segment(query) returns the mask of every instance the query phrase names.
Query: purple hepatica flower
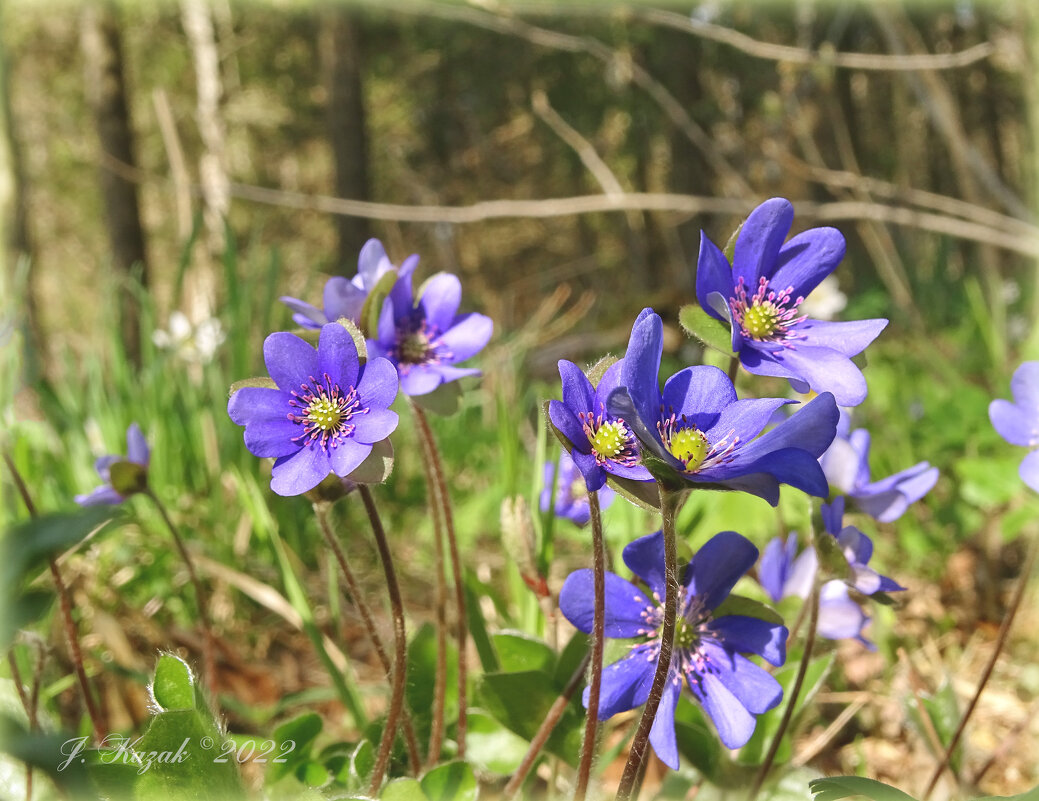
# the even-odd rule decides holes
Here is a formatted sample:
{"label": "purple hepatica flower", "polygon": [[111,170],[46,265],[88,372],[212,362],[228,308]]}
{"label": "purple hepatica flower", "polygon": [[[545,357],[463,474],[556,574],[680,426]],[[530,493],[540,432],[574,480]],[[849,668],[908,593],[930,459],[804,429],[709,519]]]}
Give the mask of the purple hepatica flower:
{"label": "purple hepatica flower", "polygon": [[429,394],[442,384],[467,376],[480,374],[480,370],[453,366],[477,354],[489,341],[494,325],[489,317],[478,313],[456,314],[461,298],[461,283],[455,275],[440,272],[424,282],[420,297],[415,301],[412,288],[412,271],[401,268],[398,279],[381,309],[376,337],[367,341],[370,351],[391,361],[399,372],[401,392],[410,396]]}
{"label": "purple hepatica flower", "polygon": [[[590,519],[590,511],[585,480],[569,455],[565,451],[560,454],[559,465],[559,481],[554,481],[556,462],[547,461],[544,468],[544,484],[540,499],[540,508],[542,512],[548,511],[550,507],[556,516],[566,518],[581,526],[585,525]],[[615,491],[605,485],[599,491],[600,508],[605,509],[614,499]]]}
{"label": "purple hepatica flower", "polygon": [[[721,532],[710,539],[685,568],[678,599],[678,615],[670,673],[649,738],[658,757],[673,770],[679,768],[673,718],[684,678],[691,692],[713,722],[723,743],[729,748],[739,748],[749,740],[757,723],[755,717],[778,705],[783,692],[777,680],[741,654],[755,653],[774,665],[783,665],[788,631],[783,625],[743,615],[714,615],[737,581],[756,562],[758,551],[745,537],[734,532]],[[613,573],[606,573],[605,636],[613,638],[638,638],[626,657],[604,668],[598,715],[603,719],[646,702],[660,652],[660,630],[663,620],[663,598],[666,593],[662,534],[658,532],[629,543],[622,552],[625,564],[648,585],[651,595]],[[560,610],[582,632],[591,632],[593,620],[593,571],[585,569],[570,574],[560,593]],[[583,703],[589,703],[586,689]]]}
{"label": "purple hepatica flower", "polygon": [[[1015,402],[999,399],[990,402],[989,417],[996,431],[1010,444],[1032,448],[1039,448],[1039,361],[1029,361],[1021,364],[1014,373],[1010,386]],[[1039,493],[1039,450],[1033,450],[1022,461],[1019,468],[1019,475],[1026,485]]]}
{"label": "purple hepatica flower", "polygon": [[829,227],[809,229],[783,243],[793,221],[793,206],[784,198],[773,198],[758,206],[745,221],[736,240],[731,267],[723,253],[702,233],[696,280],[697,301],[707,313],[731,326],[732,348],[745,368],[752,374],[788,378],[797,390],[830,391],[841,406],[856,406],[866,398],[867,390],[861,371],[850,360],[876,338],[889,321],[882,319],[842,322],[819,321],[800,314],[799,306],[814,288],[835,269],[845,253],[845,240],[838,230]]}
{"label": "purple hepatica flower", "polygon": [[901,591],[906,589],[890,578],[882,575],[868,566],[873,550],[872,540],[855,526],[843,526],[844,499],[842,495],[829,504],[821,504],[821,513],[826,531],[835,537],[851,569],[851,576],[847,584],[865,595],[871,595],[877,592]]}
{"label": "purple hepatica flower", "polygon": [[593,388],[587,376],[572,362],[560,359],[558,366],[562,384],[562,401],[552,400],[549,405],[549,416],[552,423],[571,443],[570,456],[584,477],[588,490],[595,491],[604,486],[608,474],[637,481],[650,481],[653,477],[646,468],[639,464],[639,450],[635,435],[623,417],[609,414],[607,400],[611,392],[619,386],[624,361],[617,361],[605,371],[597,387]]}
{"label": "purple hepatica flower", "polygon": [[[805,599],[809,597],[818,567],[817,556],[813,548],[809,547],[797,555],[797,535],[791,532],[785,544],[777,537],[770,541],[762,555],[758,570],[759,582],[775,603],[792,596]],[[833,640],[851,638],[857,640],[870,650],[875,650],[875,646],[860,633],[871,620],[849,595],[847,586],[841,580],[832,580],[823,584],[820,590],[817,630],[823,636]]]}
{"label": "purple hepatica flower", "polygon": [[898,520],[911,504],[923,497],[936,483],[939,473],[937,468],[924,461],[879,481],[872,482],[869,464],[870,434],[864,429],[850,430],[850,417],[842,410],[835,440],[819,460],[832,489],[852,498],[858,508],[880,522],[888,523]]}
{"label": "purple hepatica flower", "polygon": [[375,357],[362,366],[353,339],[343,326],[333,322],[322,327],[317,350],[297,336],[287,333],[272,333],[264,342],[265,365],[278,388],[248,387],[237,390],[228,401],[228,413],[234,422],[245,427],[244,437],[247,448],[257,457],[274,457],[271,490],[282,496],[299,495],[315,487],[331,472],[342,478],[350,475],[371,453],[373,444],[387,438],[396,427],[399,416],[388,408],[396,396],[398,387],[396,372],[387,360]]}
{"label": "purple hepatica flower", "polygon": [[293,321],[305,328],[318,329],[343,317],[358,325],[364,303],[368,295],[386,273],[396,270],[401,274],[410,274],[415,268],[420,258],[416,255],[409,256],[398,269],[390,261],[382,244],[378,239],[369,239],[361,249],[358,260],[358,272],[351,280],[341,276],[333,277],[326,282],[323,294],[324,311],[293,297],[284,296],[279,299],[293,310]]}
{"label": "purple hepatica flower", "polygon": [[[127,430],[127,455],[105,455],[96,460],[95,469],[105,483],[87,494],[75,496],[74,501],[81,506],[105,505],[118,505],[131,494],[145,489],[147,484],[147,470],[150,458],[150,452],[145,438],[137,423],[131,423]],[[112,467],[117,464],[126,464],[137,466],[126,472],[122,482],[116,481],[120,485],[118,489],[114,486],[111,473]]]}
{"label": "purple hepatica flower", "polygon": [[663,345],[662,319],[648,308],[640,314],[633,328],[621,375],[621,388],[611,392],[608,403],[610,412],[629,421],[641,445],[689,483],[750,492],[777,506],[780,482],[824,498],[830,491],[817,460],[834,438],[838,412],[833,396],[823,392],[787,420],[758,437],[779,407],[794,401],[782,399],[737,399],[731,380],[720,369],[708,365],[685,368],[668,379],[661,393],[658,377]]}

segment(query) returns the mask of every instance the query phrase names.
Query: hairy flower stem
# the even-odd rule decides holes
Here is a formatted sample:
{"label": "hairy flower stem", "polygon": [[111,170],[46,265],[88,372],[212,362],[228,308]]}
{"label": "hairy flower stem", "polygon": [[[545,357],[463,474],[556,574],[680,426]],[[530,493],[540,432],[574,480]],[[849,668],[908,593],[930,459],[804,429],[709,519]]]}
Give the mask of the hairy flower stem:
{"label": "hairy flower stem", "polygon": [[602,522],[597,491],[588,491],[592,537],[594,586],[594,602],[591,659],[591,672],[585,731],[577,778],[574,801],[584,801],[587,791],[593,758],[596,750],[596,736],[598,724],[598,712],[602,674],[605,626],[605,564]]}
{"label": "hairy flower stem", "polygon": [[[351,597],[359,613],[373,647],[388,679],[392,680],[393,669],[384,644],[375,625],[371,610],[364,598],[355,576],[348,563],[342,547],[332,530],[329,518],[329,504],[317,501],[313,506],[318,523],[325,540],[331,549],[344,577]],[[410,716],[406,708],[402,712],[402,725],[412,773],[418,775],[421,769],[421,763],[415,733]]]}
{"label": "hairy flower stem", "polygon": [[[103,741],[107,729],[101,711],[96,702],[85,670],[83,656],[75,623],[72,617],[72,601],[68,590],[61,576],[56,559],[52,556],[48,558],[50,572],[58,595],[62,622],[74,670],[92,726],[95,741],[99,743]],[[21,475],[9,454],[5,450],[3,457],[29,514],[33,519],[39,515],[26,485]]]}
{"label": "hairy flower stem", "polygon": [[567,707],[574,693],[582,683],[590,660],[590,654],[586,653],[558,697],[550,708],[537,732],[531,741],[529,748],[517,769],[503,790],[503,799],[507,801],[517,794]]}
{"label": "hairy flower stem", "polygon": [[819,584],[816,580],[808,600],[810,614],[804,649],[793,686],[782,717],[764,760],[755,778],[754,785],[747,797],[748,801],[754,801],[761,789],[771,769],[783,738],[792,719],[800,693],[802,689],[813,650],[817,630],[819,606]]}
{"label": "hairy flower stem", "polygon": [[168,513],[164,505],[149,487],[143,492],[151,501],[159,512],[175,543],[177,549],[187,569],[195,594],[199,617],[203,632],[203,664],[205,683],[211,696],[215,701],[217,689],[217,680],[215,662],[215,640],[208,612],[208,598],[195,569],[194,563],[179,532]]}
{"label": "hairy flower stem", "polygon": [[638,794],[641,769],[649,743],[649,737],[663,693],[670,669],[676,623],[679,586],[677,567],[677,553],[675,527],[675,519],[683,494],[666,488],[658,482],[664,549],[664,561],[666,588],[663,620],[660,631],[660,650],[651,688],[638,727],[634,736],[616,797],[617,801],[627,801]]}
{"label": "hairy flower stem", "polygon": [[[432,467],[433,456],[429,449],[430,437],[419,436],[426,476],[427,489],[433,524],[435,575],[434,613],[436,625],[436,648],[433,702],[431,713],[430,739],[427,755],[427,768],[436,765],[440,757],[444,732],[444,724],[446,676],[446,616],[447,590],[443,542],[444,538],[442,506]],[[412,408],[419,411],[413,403]]]}
{"label": "hairy flower stem", "polygon": [[457,759],[464,759],[466,748],[467,716],[467,653],[468,627],[464,583],[448,490],[438,449],[424,412],[417,404],[411,403],[421,436],[425,441],[425,450],[428,455],[429,474],[435,485],[441,508],[453,575],[457,618],[458,678],[458,717],[456,729]]}
{"label": "hairy flower stem", "polygon": [[388,590],[394,624],[395,652],[392,676],[391,698],[369,788],[369,795],[375,797],[379,790],[388,765],[403,709],[406,672],[406,634],[402,598],[386,535],[370,489],[365,485],[359,485],[359,491],[369,518],[376,544],[383,567]]}
{"label": "hairy flower stem", "polygon": [[982,693],[987,685],[999,656],[1007,642],[1010,629],[1023,600],[1025,592],[1039,549],[1039,536],[1033,535],[1026,560],[1021,572],[1015,592],[1007,612],[1002,622],[993,651],[983,672],[976,690],[947,746],[940,762],[931,776],[922,797],[924,801],[928,799],[935,788],[944,770],[949,766],[952,755],[960,740],[967,724],[975,709]]}

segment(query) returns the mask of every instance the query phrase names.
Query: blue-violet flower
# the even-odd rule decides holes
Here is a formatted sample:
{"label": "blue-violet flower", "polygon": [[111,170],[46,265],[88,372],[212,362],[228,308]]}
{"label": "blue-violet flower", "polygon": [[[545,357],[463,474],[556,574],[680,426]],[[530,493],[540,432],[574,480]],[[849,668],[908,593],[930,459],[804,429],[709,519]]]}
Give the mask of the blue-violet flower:
{"label": "blue-violet flower", "polygon": [[358,325],[362,309],[367,296],[375,287],[384,274],[396,270],[402,274],[411,274],[420,259],[416,254],[409,256],[398,269],[389,259],[381,242],[374,238],[367,241],[360,251],[357,274],[350,279],[340,276],[331,277],[326,283],[323,294],[323,310],[296,298],[285,296],[278,299],[293,310],[293,320],[303,328],[318,329],[328,323],[345,318]]}
{"label": "blue-violet flower", "polygon": [[[993,400],[989,407],[990,420],[997,432],[1010,444],[1032,448],[1039,448],[1039,361],[1029,361],[1021,364],[1014,373],[1011,383],[1013,402],[1001,399]],[[1019,475],[1026,485],[1039,493],[1039,450],[1032,450],[1022,461],[1019,468]]]}
{"label": "blue-violet flower", "polygon": [[[150,452],[146,439],[137,423],[131,423],[126,432],[127,448],[127,455],[106,455],[96,459],[95,468],[104,483],[96,488],[88,494],[81,494],[74,497],[75,502],[82,506],[88,506],[108,504],[117,505],[135,492],[144,490],[147,485],[147,473],[150,457]],[[118,464],[130,467],[115,481],[116,487],[113,483],[112,468]]]}
{"label": "blue-violet flower", "polygon": [[670,467],[672,471],[693,486],[700,484],[752,493],[777,506],[780,482],[824,498],[830,491],[818,460],[834,438],[838,413],[832,394],[822,393],[789,418],[759,437],[777,408],[792,401],[781,399],[737,399],[733,385],[724,372],[713,366],[690,366],[668,378],[661,393],[658,379],[663,345],[662,319],[650,309],[644,309],[635,322],[623,362],[619,388],[612,391],[607,404],[610,413],[629,422],[643,449]]}
{"label": "blue-violet flower", "polygon": [[266,367],[277,388],[247,387],[237,390],[228,401],[228,413],[235,423],[245,426],[244,439],[248,450],[258,457],[275,457],[270,488],[281,496],[299,495],[317,486],[330,472],[344,479],[370,455],[373,445],[388,437],[397,425],[398,415],[388,408],[397,395],[398,381],[393,365],[383,358],[373,358],[362,365],[351,334],[336,322],[322,326],[317,349],[291,333],[273,333],[263,342]]}
{"label": "blue-violet flower", "polygon": [[731,266],[723,252],[702,232],[696,279],[696,292],[699,303],[708,314],[731,326],[732,349],[746,369],[753,374],[786,378],[800,391],[831,392],[841,406],[856,406],[864,400],[868,391],[862,373],[849,359],[866,348],[888,324],[885,318],[848,322],[828,322],[811,319],[801,313],[799,307],[812,290],[834,270],[845,254],[845,239],[838,230],[828,227],[808,229],[783,244],[793,220],[793,206],[784,198],[773,198],[758,206],[747,218],[736,239]]}
{"label": "blue-violet flower", "polygon": [[926,495],[936,483],[940,471],[925,461],[878,481],[872,481],[869,464],[870,434],[864,429],[850,430],[850,417],[842,410],[835,440],[819,460],[832,490],[849,496],[860,510],[881,522],[887,523],[899,519],[910,505]]}
{"label": "blue-violet flower", "polygon": [[488,317],[478,313],[456,314],[461,298],[461,282],[455,275],[441,272],[431,277],[422,285],[420,298],[414,299],[412,287],[412,270],[402,267],[397,281],[383,304],[375,337],[368,340],[369,351],[375,356],[385,357],[395,366],[399,375],[401,392],[410,396],[429,394],[443,383],[480,373],[479,369],[455,367],[458,363],[475,355],[488,343],[493,330],[493,321]]}
{"label": "blue-violet flower", "polygon": [[[773,677],[742,654],[754,653],[774,665],[783,665],[788,631],[783,625],[744,615],[714,615],[740,577],[755,563],[759,551],[743,536],[732,531],[716,534],[696,554],[684,570],[679,595],[677,626],[668,679],[649,738],[658,757],[674,770],[679,764],[673,719],[683,681],[715,725],[722,742],[729,748],[739,748],[751,738],[759,715],[779,704],[783,689]],[[648,585],[649,596],[628,580],[606,572],[605,636],[638,639],[625,658],[604,668],[598,713],[602,719],[643,704],[647,700],[660,650],[660,630],[663,620],[663,598],[666,592],[662,533],[658,532],[629,543],[622,552],[625,564]],[[560,593],[560,609],[575,627],[586,633],[593,629],[593,571],[586,569],[569,574]],[[589,703],[586,689],[583,703]]]}
{"label": "blue-violet flower", "polygon": [[[552,511],[556,516],[569,519],[581,527],[590,520],[590,511],[587,486],[583,476],[569,455],[564,450],[559,457],[559,478],[555,481],[556,462],[550,460],[544,465],[543,487],[540,497],[540,508],[542,512]],[[607,485],[598,490],[600,508],[604,510],[612,503],[616,493]]]}
{"label": "blue-violet flower", "polygon": [[868,566],[873,550],[872,540],[856,527],[842,524],[846,501],[843,496],[838,496],[831,504],[821,504],[821,514],[826,532],[835,538],[849,565],[851,574],[848,584],[858,591],[866,595],[882,592],[900,591],[906,589],[892,579],[879,573]]}
{"label": "blue-violet flower", "polygon": [[582,370],[570,361],[560,360],[558,365],[562,386],[562,401],[553,400],[549,404],[549,416],[552,423],[571,443],[570,455],[584,477],[588,490],[595,491],[604,486],[608,474],[637,481],[652,481],[652,474],[639,463],[640,453],[635,435],[623,417],[612,415],[607,408],[607,398],[620,384],[623,360],[616,362],[605,371],[595,388]]}

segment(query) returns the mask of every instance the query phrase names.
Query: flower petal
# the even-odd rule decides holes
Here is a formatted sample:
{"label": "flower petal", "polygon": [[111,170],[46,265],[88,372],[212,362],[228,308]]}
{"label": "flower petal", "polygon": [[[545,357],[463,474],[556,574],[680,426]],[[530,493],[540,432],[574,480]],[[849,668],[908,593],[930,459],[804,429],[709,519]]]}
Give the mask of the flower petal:
{"label": "flower petal", "polygon": [[589,380],[582,370],[570,361],[564,359],[557,362],[562,388],[562,402],[575,414],[582,412],[594,411],[593,406],[594,391]]}
{"label": "flower petal", "polygon": [[[621,383],[631,400],[636,414],[648,428],[655,430],[655,424],[659,415],[660,395],[659,374],[663,343],[663,328],[661,318],[654,313],[642,314],[632,329],[624,361]],[[610,397],[617,396],[616,390]],[[629,424],[634,425],[634,421],[628,420]],[[659,433],[654,436],[659,441]]]}
{"label": "flower petal", "polygon": [[716,675],[708,673],[702,676],[699,682],[690,681],[690,687],[714,725],[723,744],[730,749],[739,748],[746,744],[753,734],[756,723],[755,717],[741,704],[739,700]]}
{"label": "flower petal", "polygon": [[74,496],[74,501],[81,506],[110,505],[119,505],[125,498],[109,485],[105,484],[97,487],[88,494],[78,494]]}
{"label": "flower petal", "polygon": [[325,313],[310,304],[298,299],[288,296],[280,296],[279,301],[285,304],[294,312],[293,316],[293,320],[302,327],[311,328],[319,328],[323,325],[329,322]]}
{"label": "flower petal", "polygon": [[804,337],[802,346],[827,348],[848,357],[858,354],[874,341],[888,324],[888,319],[879,318],[862,320],[841,322],[831,322],[808,319],[796,326],[796,332]]}
{"label": "flower petal", "polygon": [[844,493],[849,493],[853,491],[862,463],[862,458],[849,441],[838,436],[820,458],[820,463],[832,490]]}
{"label": "flower petal", "polygon": [[350,421],[355,427],[351,437],[359,443],[372,444],[388,437],[397,427],[399,420],[397,413],[383,408],[372,408],[366,413],[354,416]]}
{"label": "flower petal", "polygon": [[835,435],[838,412],[834,397],[828,393],[823,393],[808,403],[781,424],[745,446],[737,452],[742,460],[755,461],[766,454],[787,448],[794,448],[806,451],[817,458],[829,447]]}
{"label": "flower petal", "polygon": [[730,652],[712,643],[704,643],[704,650],[718,669],[717,677],[745,708],[753,714],[759,715],[775,707],[781,700],[783,693],[782,687],[776,679],[765,670],[739,654]]}
{"label": "flower petal", "polygon": [[726,323],[730,322],[728,318],[721,315],[715,308],[709,296],[714,292],[726,299],[733,295],[734,282],[732,268],[722,251],[701,231],[696,277],[696,295],[701,308],[710,315]]}
{"label": "flower petal", "polygon": [[141,429],[137,423],[133,421],[127,429],[127,457],[128,461],[133,462],[139,465],[147,466],[149,462],[150,451],[145,437]]}
{"label": "flower petal", "polygon": [[707,608],[713,610],[726,598],[734,585],[757,561],[758,549],[745,537],[735,532],[725,531],[715,535],[697,551],[687,569],[685,584],[689,589],[689,597],[698,596]]}
{"label": "flower petal", "polygon": [[250,453],[260,458],[275,458],[292,455],[300,448],[300,444],[292,439],[303,435],[303,426],[284,417],[279,420],[252,422],[245,426],[244,442]]}
{"label": "flower petal", "polygon": [[768,543],[761,556],[757,573],[758,581],[775,603],[784,597],[784,589],[785,579],[794,555],[790,548],[791,543],[796,550],[797,542],[796,535],[790,534],[785,544],[780,537],[774,537]]}
{"label": "flower petal", "polygon": [[774,358],[798,378],[804,381],[815,391],[820,393],[828,392],[833,394],[838,404],[842,406],[858,406],[867,396],[867,385],[860,369],[847,357],[838,351],[823,347],[813,347],[802,344],[793,349],[784,349],[773,354]]}
{"label": "flower petal", "polygon": [[759,655],[771,664],[778,666],[784,664],[786,657],[786,641],[789,633],[786,627],[762,619],[741,615],[727,615],[715,619],[708,625],[708,629],[716,633],[719,639],[726,648],[742,653],[753,653]]}
{"label": "flower petal", "polygon": [[293,496],[303,494],[316,486],[327,476],[331,469],[328,454],[317,446],[301,448],[297,453],[277,459],[272,470],[271,489],[276,493],[283,496]]}
{"label": "flower petal", "polygon": [[393,267],[380,240],[372,238],[365,242],[359,253],[358,260],[358,274],[366,294],[376,285],[380,277]]}
{"label": "flower petal", "polygon": [[[611,638],[633,638],[647,634],[652,629],[646,618],[646,614],[655,609],[655,604],[632,583],[610,572],[605,572],[605,636]],[[584,633],[592,633],[594,613],[594,575],[590,569],[582,569],[569,574],[559,594],[559,607],[564,616],[577,628]]]}
{"label": "flower petal", "polygon": [[440,372],[432,366],[426,365],[413,365],[400,374],[400,391],[404,394],[410,396],[417,396],[427,394],[433,391],[443,383],[444,379]]}
{"label": "flower petal", "polygon": [[793,287],[792,297],[807,297],[826,276],[833,272],[845,255],[846,245],[844,237],[837,229],[830,227],[821,227],[807,230],[793,237],[780,249],[777,267],[771,281],[773,289],[784,289],[789,286]]}
{"label": "flower petal", "polygon": [[342,276],[335,276],[327,281],[323,291],[323,300],[327,322],[334,322],[341,318],[345,318],[357,323],[367,296],[367,292]]}
{"label": "flower petal", "polygon": [[397,396],[399,383],[397,371],[391,362],[385,358],[377,357],[366,362],[356,388],[362,405],[372,408],[385,408],[391,405]]}
{"label": "flower petal", "polygon": [[817,627],[819,633],[829,639],[858,638],[862,630],[870,620],[859,606],[849,596],[847,587],[842,581],[834,580],[825,583],[821,588]]}
{"label": "flower petal", "polygon": [[333,383],[339,385],[346,391],[355,386],[360,364],[356,346],[349,332],[340,324],[334,322],[322,327],[319,337],[318,350],[318,362],[319,376],[328,375]]}
{"label": "flower petal", "polygon": [[658,603],[662,605],[666,592],[666,582],[664,570],[664,543],[662,531],[658,531],[652,534],[644,536],[633,541],[624,547],[622,557],[625,564],[633,573],[645,582],[658,599]]}
{"label": "flower petal", "polygon": [[[642,646],[632,650],[627,657],[605,667],[602,674],[599,704],[599,718],[604,720],[618,713],[632,709],[645,703],[648,697],[657,660],[647,658],[647,646]],[[582,700],[587,708],[589,697],[589,688],[585,687]]]}
{"label": "flower petal", "polygon": [[459,278],[453,274],[442,272],[432,276],[423,284],[418,304],[430,326],[441,332],[447,331],[451,326],[460,303],[462,290]]}
{"label": "flower petal", "polygon": [[551,422],[570,442],[574,449],[583,453],[590,453],[591,447],[583,427],[570,406],[564,402],[553,400],[549,402],[549,417]]}
{"label": "flower petal", "polygon": [[279,388],[286,391],[295,391],[312,376],[318,376],[318,357],[313,347],[299,337],[285,332],[277,332],[269,335],[264,342],[264,357],[266,366],[271,377]]}
{"label": "flower petal", "polygon": [[341,478],[348,477],[368,456],[372,450],[372,445],[359,442],[350,438],[344,438],[334,447],[329,449],[328,460],[332,471]]}
{"label": "flower petal", "polygon": [[287,421],[287,416],[292,410],[289,404],[290,396],[281,390],[267,387],[244,387],[233,393],[228,402],[228,413],[233,422],[239,425],[248,425],[254,423],[278,422],[283,420]]}
{"label": "flower petal", "polygon": [[1019,467],[1019,474],[1023,482],[1033,490],[1039,493],[1039,451],[1033,451],[1024,458]]}
{"label": "flower petal", "polygon": [[[770,474],[781,484],[787,484],[815,497],[826,498],[829,493],[829,487],[824,474],[816,459],[810,453],[799,448],[785,448],[766,454],[745,468],[750,473],[764,472]],[[735,468],[735,460],[730,466]]]}
{"label": "flower petal", "polygon": [[665,384],[662,396],[662,403],[669,414],[672,408],[676,416],[680,418],[684,415],[698,428],[703,431],[713,427],[722,411],[738,399],[731,381],[723,371],[713,366],[700,365],[686,368],[671,376]]}
{"label": "flower petal", "polygon": [[1010,444],[1015,445],[1029,447],[1039,444],[1039,413],[1033,415],[1027,410],[1004,399],[996,399],[989,404],[989,414],[990,420],[997,433]]}
{"label": "flower petal", "polygon": [[455,319],[454,323],[436,341],[438,356],[442,348],[449,351],[450,357],[447,361],[452,364],[466,360],[482,350],[490,339],[493,332],[493,322],[490,317],[475,312],[463,315]]}
{"label": "flower petal", "polygon": [[649,739],[655,753],[662,762],[673,770],[679,770],[679,758],[675,730],[675,713],[682,686],[682,677],[673,667],[664,686],[656,715],[651,728]]}
{"label": "flower petal", "polygon": [[733,284],[743,277],[749,292],[754,292],[758,285],[759,277],[771,278],[775,270],[781,247],[793,221],[794,212],[790,202],[782,198],[772,198],[759,205],[748,217],[741,228],[735,244],[733,259]]}
{"label": "flower petal", "polygon": [[713,426],[704,431],[709,441],[716,444],[724,438],[730,443],[737,440],[742,443],[750,442],[765,428],[778,408],[794,402],[787,399],[765,398],[763,399],[744,399],[735,401],[722,411]]}

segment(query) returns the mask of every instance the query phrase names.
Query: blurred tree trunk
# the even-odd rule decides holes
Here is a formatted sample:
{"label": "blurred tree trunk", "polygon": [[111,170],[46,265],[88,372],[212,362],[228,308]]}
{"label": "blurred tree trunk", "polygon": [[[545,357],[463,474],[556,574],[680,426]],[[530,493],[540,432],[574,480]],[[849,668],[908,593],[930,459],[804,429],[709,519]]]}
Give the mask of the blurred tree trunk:
{"label": "blurred tree trunk", "polygon": [[[335,165],[335,196],[343,198],[366,200],[370,197],[368,162],[367,121],[363,82],[363,55],[361,51],[358,19],[350,10],[337,8],[328,11],[327,24],[323,27],[321,49],[328,96],[327,118],[329,138]],[[355,273],[356,259],[362,245],[371,236],[369,222],[362,217],[336,216],[338,243],[336,266],[345,276]]]}
{"label": "blurred tree trunk", "polygon": [[133,132],[126,97],[120,29],[112,8],[104,4],[86,4],[82,16],[82,45],[86,77],[86,95],[94,117],[100,145],[100,175],[101,189],[114,265],[123,278],[120,296],[121,332],[130,360],[137,365],[140,360],[140,324],[138,304],[130,285],[134,271],[140,269],[140,279],[146,286],[149,278],[144,234],[141,222],[137,187],[134,180],[136,168],[133,141]]}

